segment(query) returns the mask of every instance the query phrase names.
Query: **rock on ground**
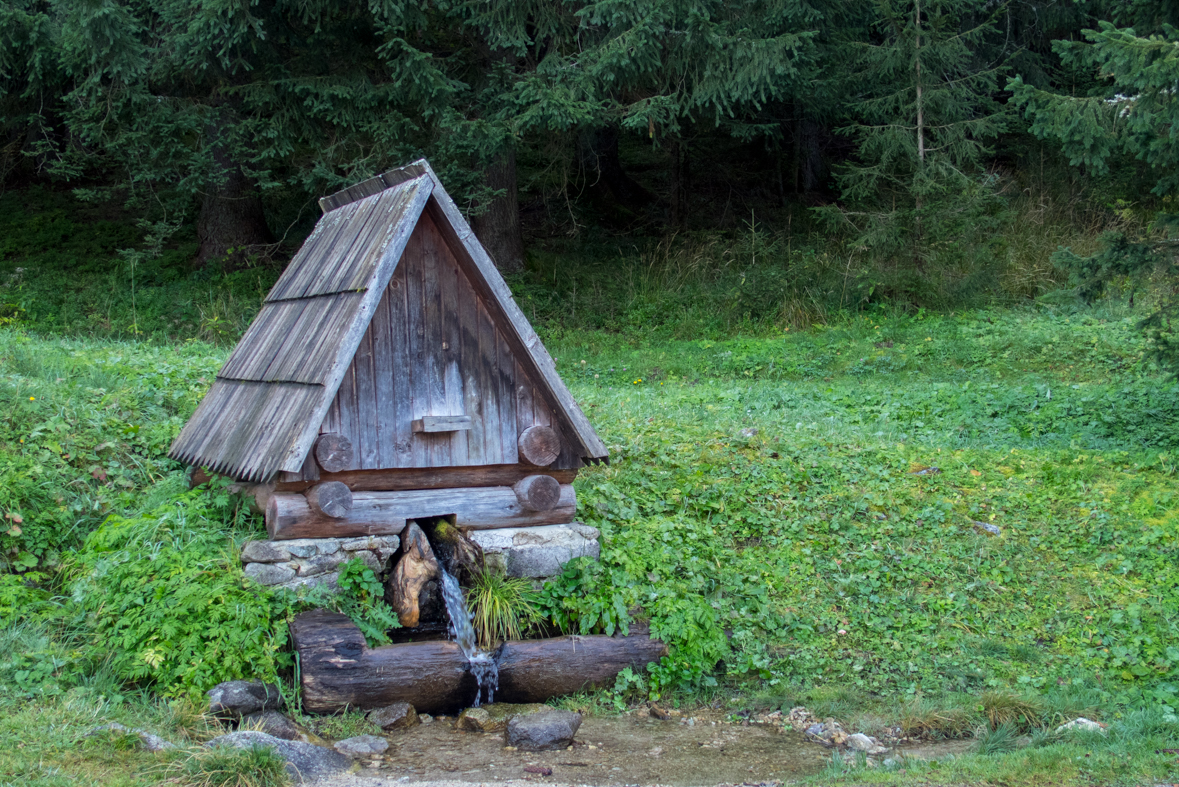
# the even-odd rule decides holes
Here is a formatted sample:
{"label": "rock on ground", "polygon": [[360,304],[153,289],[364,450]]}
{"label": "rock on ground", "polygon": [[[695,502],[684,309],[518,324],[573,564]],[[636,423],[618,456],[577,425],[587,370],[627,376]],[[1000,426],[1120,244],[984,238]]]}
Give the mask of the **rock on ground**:
{"label": "rock on ground", "polygon": [[309,782],[348,770],[352,765],[351,759],[331,749],[297,741],[284,740],[265,733],[253,731],[238,731],[214,738],[205,745],[212,747],[226,747],[241,748],[262,747],[271,748],[285,760],[287,772],[297,781]]}
{"label": "rock on ground", "polygon": [[388,741],[379,736],[365,734],[338,741],[334,745],[335,750],[341,754],[354,758],[377,755],[388,749]]}
{"label": "rock on ground", "polygon": [[414,707],[408,703],[400,702],[370,711],[366,718],[386,731],[411,727],[421,723]]}
{"label": "rock on ground", "polygon": [[236,680],[221,683],[206,693],[209,700],[209,711],[215,715],[239,718],[244,715],[270,710],[282,709],[284,703],[278,686],[257,681]]}
{"label": "rock on ground", "polygon": [[501,528],[474,531],[469,535],[483,550],[486,561],[490,566],[503,570],[508,576],[535,578],[552,576],[560,573],[565,563],[576,557],[588,556],[596,560],[600,554],[599,532],[594,528],[578,523],[520,528]]}
{"label": "rock on ground", "polygon": [[1084,731],[1095,731],[1104,734],[1107,725],[1083,717],[1079,717],[1056,728],[1056,733],[1060,733],[1079,730]]}
{"label": "rock on ground", "polygon": [[505,732],[505,740],[508,745],[527,751],[539,751],[566,747],[572,743],[582,719],[581,714],[559,710],[547,710],[539,712],[515,717],[508,722]]}
{"label": "rock on ground", "polygon": [[176,748],[174,744],[158,736],[136,728],[129,728],[119,723],[115,722],[98,726],[86,734],[90,736],[105,731],[115,731],[130,735],[136,735],[140,740],[140,747],[147,751],[156,752]]}
{"label": "rock on ground", "polygon": [[463,711],[457,721],[457,728],[466,731],[491,733],[504,731],[511,719],[517,716],[551,710],[548,706],[536,703],[528,704],[494,703],[477,708],[470,708]]}
{"label": "rock on ground", "polygon": [[289,718],[275,711],[265,711],[242,716],[239,728],[260,731],[285,740],[299,740],[301,735],[300,730]]}

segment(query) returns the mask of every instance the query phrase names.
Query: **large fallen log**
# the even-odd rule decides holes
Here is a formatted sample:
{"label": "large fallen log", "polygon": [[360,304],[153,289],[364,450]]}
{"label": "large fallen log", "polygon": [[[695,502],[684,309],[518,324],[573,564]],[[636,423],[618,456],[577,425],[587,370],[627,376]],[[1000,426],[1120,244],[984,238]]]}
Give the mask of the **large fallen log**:
{"label": "large fallen log", "polygon": [[379,492],[355,492],[352,496],[352,508],[341,518],[328,517],[313,510],[304,495],[290,492],[277,492],[269,496],[266,512],[266,526],[271,539],[319,538],[399,534],[408,520],[453,516],[455,525],[462,528],[480,529],[572,523],[576,510],[576,496],[572,485],[561,485],[557,506],[545,511],[531,511],[524,508],[511,487],[485,487]]}
{"label": "large fallen log", "polygon": [[[368,648],[361,632],[346,616],[321,610],[299,614],[289,627],[299,657],[304,709],[318,713],[335,713],[345,708],[370,709],[398,702],[410,702],[421,712],[436,713],[450,712],[470,704],[476,696],[476,683],[457,644],[447,641],[416,642]],[[618,673],[627,666],[639,671],[668,653],[665,644],[641,634],[627,637],[584,636],[505,643],[499,652],[499,688],[494,695],[497,702],[540,702],[559,695],[612,685]]]}

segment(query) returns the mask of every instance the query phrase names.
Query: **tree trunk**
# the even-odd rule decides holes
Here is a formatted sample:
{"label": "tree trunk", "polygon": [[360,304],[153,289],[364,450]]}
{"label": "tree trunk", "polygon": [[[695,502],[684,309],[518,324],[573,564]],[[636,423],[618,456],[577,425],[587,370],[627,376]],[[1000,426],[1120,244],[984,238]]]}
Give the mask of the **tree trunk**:
{"label": "tree trunk", "polygon": [[388,582],[388,589],[391,596],[390,605],[398,615],[402,627],[413,627],[418,625],[420,614],[420,598],[423,589],[427,583],[440,577],[440,568],[426,537],[418,525],[411,523],[402,534],[402,553]]}
{"label": "tree trunk", "polygon": [[654,196],[629,176],[622,167],[619,152],[619,133],[617,128],[610,126],[583,131],[578,138],[578,153],[581,166],[587,180],[589,191],[594,198],[602,202],[612,202],[628,211],[639,211],[654,201]]}
{"label": "tree trunk", "polygon": [[524,268],[524,253],[518,206],[515,148],[508,148],[499,154],[485,172],[486,186],[504,193],[487,203],[485,212],[473,218],[472,227],[476,235],[502,273],[516,273]]}
{"label": "tree trunk", "polygon": [[210,124],[208,135],[215,166],[214,176],[203,194],[197,228],[199,247],[196,264],[202,268],[211,263],[221,263],[227,270],[242,266],[251,254],[257,254],[273,243],[274,238],[266,223],[259,191],[237,162],[233,161],[224,139],[224,123],[216,122]]}
{"label": "tree trunk", "polygon": [[454,525],[447,518],[439,517],[430,522],[422,520],[421,524],[435,556],[444,568],[455,577],[459,577],[461,572],[466,572],[468,576],[483,570],[485,561],[482,548],[468,537],[463,531]]}

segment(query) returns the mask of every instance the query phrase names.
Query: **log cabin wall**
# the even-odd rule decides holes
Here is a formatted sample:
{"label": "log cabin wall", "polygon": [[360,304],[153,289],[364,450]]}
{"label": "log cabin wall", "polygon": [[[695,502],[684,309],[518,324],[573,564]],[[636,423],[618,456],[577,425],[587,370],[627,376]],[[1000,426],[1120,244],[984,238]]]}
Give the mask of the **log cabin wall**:
{"label": "log cabin wall", "polygon": [[[522,368],[483,297],[475,289],[445,241],[429,211],[421,216],[319,432],[344,434],[352,443],[354,459],[347,471],[410,468],[436,468],[518,464],[517,441],[522,430],[534,425],[560,427],[539,389]],[[470,427],[436,432],[414,431],[414,421],[430,416],[467,416]],[[574,470],[581,462],[567,448],[552,467]]]}

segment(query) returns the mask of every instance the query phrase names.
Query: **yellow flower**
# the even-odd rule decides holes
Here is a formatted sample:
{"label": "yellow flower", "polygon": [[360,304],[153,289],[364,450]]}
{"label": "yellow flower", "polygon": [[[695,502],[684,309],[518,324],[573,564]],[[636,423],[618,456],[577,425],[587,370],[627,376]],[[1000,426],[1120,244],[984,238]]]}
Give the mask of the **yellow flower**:
{"label": "yellow flower", "polygon": [[926,340],[927,341],[932,341],[931,337],[927,337]]}
{"label": "yellow flower", "polygon": [[29,398],[30,401],[35,401],[35,397],[31,396]]}

